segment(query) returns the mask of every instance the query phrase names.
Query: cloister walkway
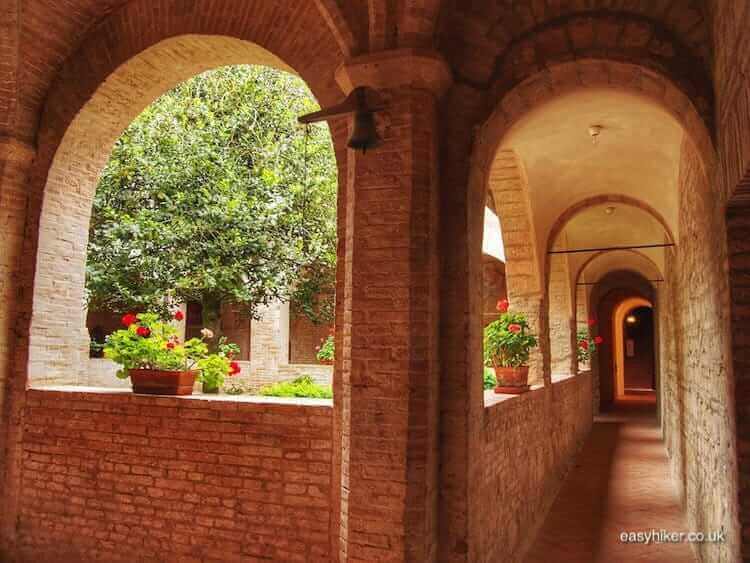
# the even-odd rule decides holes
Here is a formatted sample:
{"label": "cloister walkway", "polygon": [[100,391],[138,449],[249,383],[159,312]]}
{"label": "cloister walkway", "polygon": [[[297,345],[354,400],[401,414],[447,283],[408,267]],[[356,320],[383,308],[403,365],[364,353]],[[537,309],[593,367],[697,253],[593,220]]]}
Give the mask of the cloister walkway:
{"label": "cloister walkway", "polygon": [[688,531],[674,483],[669,476],[668,464],[655,413],[654,396],[635,396],[626,401],[620,402],[612,412],[596,418],[591,434],[552,507],[525,562],[587,563],[672,562],[686,563],[696,560],[688,543],[651,543],[647,545],[621,542],[621,532],[654,530]]}

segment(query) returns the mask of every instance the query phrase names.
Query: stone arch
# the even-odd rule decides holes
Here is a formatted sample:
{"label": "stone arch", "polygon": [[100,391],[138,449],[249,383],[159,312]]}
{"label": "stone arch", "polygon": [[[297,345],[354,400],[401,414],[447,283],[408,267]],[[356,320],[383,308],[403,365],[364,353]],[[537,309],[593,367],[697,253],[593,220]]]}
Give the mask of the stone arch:
{"label": "stone arch", "polygon": [[648,77],[654,73],[667,77],[687,94],[706,123],[712,123],[713,92],[710,77],[702,60],[693,53],[692,49],[660,22],[645,15],[621,12],[609,13],[588,12],[583,14],[569,15],[549,20],[518,36],[510,43],[496,61],[493,89],[504,92],[512,90],[514,86],[537,74],[541,70],[569,60],[602,59],[638,65]]}
{"label": "stone arch", "polygon": [[591,362],[593,402],[593,410],[595,414],[610,406],[614,398],[614,386],[609,384],[614,382],[612,367],[614,350],[612,346],[612,324],[601,321],[611,318],[616,307],[624,298],[637,297],[650,301],[656,307],[660,306],[657,297],[657,291],[654,285],[646,280],[642,273],[633,270],[623,269],[609,272],[593,286],[588,298],[588,307],[598,322],[599,333],[604,339],[604,344],[599,347],[596,361]]}
{"label": "stone arch", "polygon": [[[655,219],[664,231],[666,242],[675,242],[670,228],[663,216],[649,205],[635,198],[618,194],[604,194],[582,200],[572,205],[560,215],[550,230],[544,254],[544,277],[546,281],[547,307],[551,360],[551,369],[553,373],[576,372],[578,364],[576,354],[578,324],[577,319],[579,292],[578,282],[583,271],[594,259],[609,254],[605,251],[594,254],[575,271],[571,273],[568,259],[569,255],[556,255],[551,252],[558,239],[565,234],[564,229],[578,214],[589,208],[607,203],[616,203],[629,206],[644,211]],[[635,252],[653,264],[657,271],[664,273],[653,261],[642,253]]]}
{"label": "stone arch", "polygon": [[267,50],[249,41],[222,36],[182,35],[160,42],[138,53],[111,73],[67,125],[53,154],[52,124],[56,103],[45,113],[43,147],[50,150],[49,169],[45,170],[41,160],[35,171],[34,183],[43,183],[43,201],[40,217],[32,320],[30,333],[29,382],[77,383],[85,365],[87,335],[82,307],[85,276],[86,249],[91,206],[99,175],[109,157],[110,149],[121,133],[146,105],[171,86],[204,70],[235,63],[259,63],[289,71],[291,67]]}
{"label": "stone arch", "polygon": [[[534,74],[516,85],[501,97],[489,117],[475,133],[472,162],[478,170],[470,177],[468,190],[481,193],[492,170],[494,160],[501,151],[513,148],[502,146],[511,128],[534,109],[559,96],[589,89],[610,89],[629,93],[655,104],[669,114],[682,128],[685,141],[694,147],[700,158],[703,170],[711,170],[715,161],[714,145],[709,128],[690,95],[667,74],[635,64],[603,58],[590,58],[557,63]],[[548,286],[549,260],[538,255],[546,248],[536,248],[540,286],[542,288],[540,322],[543,378],[548,378],[551,370],[550,344],[548,326],[548,297],[545,290]],[[469,200],[474,206],[485,199],[469,196]],[[474,209],[468,214],[478,216],[478,209]],[[513,273],[508,272],[509,290]],[[629,202],[630,198],[624,197],[621,201]],[[575,345],[572,333],[571,348]],[[623,196],[605,196],[617,199]],[[660,223],[668,225],[662,217]],[[544,237],[543,242],[553,237]],[[666,229],[671,236],[672,229]]]}
{"label": "stone arch", "polygon": [[[639,250],[631,249],[622,249],[624,250],[612,251],[602,251],[591,255],[578,269],[575,276],[576,284],[580,281],[581,277],[589,265],[593,263],[593,262],[614,252],[622,252],[632,254],[648,262],[654,269],[656,271],[663,275],[660,267],[649,257]],[[639,274],[644,275],[644,272],[638,272]]]}
{"label": "stone arch", "polygon": [[660,223],[664,230],[668,242],[674,243],[678,242],[673,233],[673,227],[669,225],[663,215],[651,206],[644,202],[636,198],[621,194],[602,194],[577,202],[572,205],[560,215],[551,228],[547,237],[546,252],[550,251],[556,239],[565,227],[577,214],[590,207],[607,203],[617,203],[626,205],[640,209],[649,214]]}
{"label": "stone arch", "polygon": [[[610,258],[616,254],[631,255],[638,260],[643,262],[641,266],[633,263],[628,264],[629,270],[647,280],[656,273],[662,278],[664,274],[660,267],[647,255],[637,250],[628,249],[615,251],[604,251],[593,254],[579,267],[574,276],[575,284],[575,305],[574,309],[576,314],[576,332],[581,329],[587,327],[589,319],[595,319],[589,297],[594,287],[612,271],[605,268],[606,273],[594,281],[587,282],[584,286],[581,280],[588,267],[603,259]],[[647,272],[645,266],[649,266],[652,270]]]}
{"label": "stone arch", "polygon": [[[502,150],[497,153],[490,165],[486,180],[486,185],[501,225],[501,233],[506,259],[505,269],[507,294],[512,310],[525,314],[533,331],[540,335],[543,329],[540,318],[542,291],[542,287],[535,242],[533,215],[528,195],[528,187],[523,166],[518,157],[512,150]],[[543,383],[542,360],[542,353],[538,347],[530,358],[530,382]]]}
{"label": "stone arch", "polygon": [[614,385],[615,395],[615,399],[623,398],[625,391],[625,383],[624,360],[625,353],[623,348],[624,344],[621,333],[622,329],[622,324],[627,314],[634,309],[640,307],[646,307],[653,310],[654,307],[652,301],[639,297],[629,297],[620,302],[615,309],[612,321],[613,325],[612,329],[616,360],[614,372],[615,381]]}

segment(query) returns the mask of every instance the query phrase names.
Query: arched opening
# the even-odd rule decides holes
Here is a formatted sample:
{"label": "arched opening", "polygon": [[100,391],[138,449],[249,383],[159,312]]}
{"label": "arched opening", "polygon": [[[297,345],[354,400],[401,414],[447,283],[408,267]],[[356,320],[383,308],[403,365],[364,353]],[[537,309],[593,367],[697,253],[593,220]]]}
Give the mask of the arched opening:
{"label": "arched opening", "polygon": [[[290,73],[256,65],[232,65],[205,72],[177,85],[149,105],[123,132],[98,179],[87,245],[85,305],[92,357],[78,369],[78,385],[112,387],[129,386],[129,380],[112,377],[118,367],[102,354],[106,337],[121,326],[120,319],[127,313],[151,311],[169,315],[179,309],[179,319],[174,321],[178,346],[209,328],[214,335],[205,342],[210,346],[224,338],[239,348],[234,355],[239,372],[219,385],[219,391],[235,395],[280,392],[274,385],[309,378],[315,385],[331,388],[332,368],[317,361],[316,352],[332,331],[336,243],[336,162],[326,125],[301,128],[296,117],[319,107],[302,80]],[[60,384],[69,381],[48,369],[46,384]]]}
{"label": "arched opening", "polygon": [[[83,299],[88,227],[97,180],[119,135],[145,107],[170,88],[203,71],[234,64],[260,64],[293,73],[291,66],[255,43],[231,37],[208,35],[181,35],[166,39],[128,57],[118,66],[107,58],[95,57],[103,76],[93,92],[78,91],[79,80],[74,80],[64,70],[41,125],[40,150],[30,182],[43,204],[28,213],[38,213],[39,237],[28,240],[29,252],[37,258],[30,335],[28,377],[19,383],[19,390],[30,384],[35,387],[50,381],[67,384],[79,383],[88,355]],[[182,508],[192,512],[191,519],[209,517],[210,507],[200,502],[208,493],[208,481],[233,473],[228,464],[257,457],[270,442],[279,445],[272,457],[296,459],[316,441],[320,450],[309,455],[318,457],[318,501],[299,503],[298,496],[278,504],[279,514],[296,512],[293,525],[258,532],[270,538],[282,534],[307,557],[327,557],[339,532],[333,523],[340,515],[335,479],[341,470],[333,438],[337,428],[331,401],[310,399],[213,401],[202,399],[186,404],[175,399],[160,400],[101,391],[88,394],[80,388],[24,390],[24,394],[55,411],[54,421],[45,423],[46,432],[64,434],[63,428],[74,418],[92,430],[85,435],[66,433],[66,447],[81,452],[94,452],[87,462],[95,469],[86,476],[86,488],[110,495],[98,483],[109,462],[96,444],[119,442],[119,431],[141,434],[137,441],[145,447],[138,453],[122,446],[112,446],[106,451],[140,456],[132,462],[159,468],[128,490],[143,499],[148,495],[145,485],[167,475],[166,465],[179,458],[174,442],[158,440],[179,430],[184,441],[178,447],[184,468],[189,466],[203,483],[183,483],[183,489],[195,502]],[[218,549],[209,536],[196,547],[170,543],[166,551],[207,558]],[[312,76],[311,89],[317,98],[331,102],[341,93],[329,77],[321,79]],[[238,515],[241,508],[228,497],[239,498],[245,485],[240,480],[213,494],[227,498],[227,511]],[[346,119],[332,127],[339,166],[345,152]],[[263,556],[281,560],[290,558],[289,543],[272,545],[272,538],[263,549]],[[60,548],[65,551],[64,558],[78,559],[71,553],[93,548],[83,536]],[[283,489],[288,478],[281,472],[266,476],[270,491]],[[158,508],[155,526],[170,527],[172,513],[164,506]],[[96,413],[109,411],[117,422],[105,428],[95,425]],[[196,440],[201,419],[219,424]],[[106,508],[106,518],[121,520],[118,505]],[[246,548],[239,539],[232,547],[221,546],[235,554]],[[63,402],[76,403],[76,409],[54,410]],[[207,473],[197,469],[201,459],[212,464]],[[260,509],[273,499],[260,495],[257,500]],[[185,424],[184,413],[191,410],[196,422]],[[70,496],[68,489],[56,489],[48,494]],[[45,528],[36,530],[40,537],[54,533]],[[258,422],[264,418],[270,423],[259,432]],[[54,101],[58,95],[69,102],[59,106]],[[88,68],[86,76],[95,81],[96,72]],[[315,541],[302,540],[304,534],[315,534]],[[316,47],[326,50],[326,40],[321,40]],[[306,433],[305,441],[295,441],[294,437]],[[233,459],[226,456],[231,450],[239,455]],[[126,40],[112,44],[132,45]]]}
{"label": "arched opening", "polygon": [[[47,173],[44,202],[40,222],[41,227],[31,331],[29,384],[101,384],[112,371],[105,368],[102,377],[89,377],[89,332],[86,326],[86,313],[83,306],[86,253],[91,208],[97,183],[117,139],[143,109],[162,93],[194,74],[235,62],[258,64],[288,72],[293,70],[268,51],[250,42],[225,37],[182,36],[166,40],[142,52],[126,63],[109,78],[75,117],[64,133]],[[236,326],[239,321],[232,312],[230,303],[226,303],[223,326],[231,336],[245,344],[248,361],[252,347],[256,349],[257,372],[267,364],[275,367],[289,365],[289,312],[281,303],[267,312],[265,325],[259,324],[255,334],[262,339],[264,332],[270,332],[264,344],[253,345],[249,319]],[[188,59],[181,65],[164,66],[166,61],[193,51],[199,47],[203,56]],[[157,80],[144,73],[143,68],[162,69]],[[138,80],[150,82],[146,90],[134,90],[133,83]],[[279,353],[266,361],[260,357],[275,349]],[[90,320],[98,333],[102,326],[97,319]],[[287,369],[284,376],[291,377],[295,374]],[[195,323],[195,315],[187,321]],[[336,202],[332,201],[334,215]]]}
{"label": "arched opening", "polygon": [[613,318],[613,337],[616,349],[615,360],[615,401],[623,401],[635,397],[651,397],[655,400],[656,381],[655,366],[655,341],[653,307],[649,301],[641,298],[629,298],[620,303],[615,310]]}

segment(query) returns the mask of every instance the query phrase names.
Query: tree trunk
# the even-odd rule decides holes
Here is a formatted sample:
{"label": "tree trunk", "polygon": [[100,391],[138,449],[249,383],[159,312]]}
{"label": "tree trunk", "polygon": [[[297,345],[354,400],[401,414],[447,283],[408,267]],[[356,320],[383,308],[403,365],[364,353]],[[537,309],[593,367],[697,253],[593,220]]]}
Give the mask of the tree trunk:
{"label": "tree trunk", "polygon": [[204,327],[210,329],[215,336],[211,339],[207,339],[207,343],[211,352],[215,351],[222,335],[221,326],[221,300],[214,296],[204,296],[202,300],[202,323]]}

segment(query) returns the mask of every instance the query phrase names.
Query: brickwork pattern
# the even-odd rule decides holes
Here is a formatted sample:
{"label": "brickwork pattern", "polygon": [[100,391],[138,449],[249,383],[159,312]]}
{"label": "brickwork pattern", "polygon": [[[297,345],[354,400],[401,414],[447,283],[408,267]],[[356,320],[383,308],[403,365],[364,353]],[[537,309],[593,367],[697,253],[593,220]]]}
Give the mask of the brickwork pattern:
{"label": "brickwork pattern", "polygon": [[331,407],[143,397],[126,394],[49,392],[28,391],[22,455],[21,506],[18,521],[20,561],[157,561],[169,554],[170,560],[183,562],[268,560],[330,562],[328,526],[330,511]]}
{"label": "brickwork pattern", "polygon": [[346,208],[338,216],[346,226],[343,255],[339,254],[339,270],[344,278],[343,313],[344,348],[341,357],[342,386],[333,388],[341,409],[341,558],[351,561],[396,560],[432,561],[437,551],[437,389],[438,385],[437,340],[437,191],[434,95],[429,91],[402,87],[382,90],[389,107],[382,117],[384,147],[351,158],[346,187]]}
{"label": "brickwork pattern", "polygon": [[485,427],[482,435],[480,484],[476,497],[472,498],[472,510],[476,516],[481,553],[480,561],[488,563],[503,561],[522,561],[524,553],[529,547],[577,454],[589,433],[592,425],[591,398],[591,380],[589,374],[582,374],[485,408]]}

